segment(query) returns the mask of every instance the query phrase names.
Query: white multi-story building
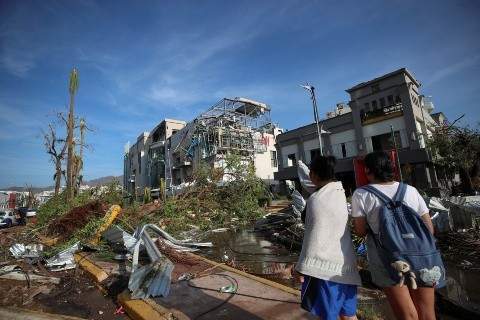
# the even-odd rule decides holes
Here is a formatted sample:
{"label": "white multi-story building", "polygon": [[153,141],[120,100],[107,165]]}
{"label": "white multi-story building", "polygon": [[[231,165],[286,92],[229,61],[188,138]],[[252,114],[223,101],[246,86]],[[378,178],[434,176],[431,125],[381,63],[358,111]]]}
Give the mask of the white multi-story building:
{"label": "white multi-story building", "polygon": [[[349,107],[342,107],[339,113],[338,104],[336,110],[327,114],[327,119],[322,120],[320,124],[326,130],[322,135],[325,154],[334,155],[337,159],[336,172],[343,182],[347,189],[353,190],[355,186],[355,179],[353,169],[353,159],[373,151],[393,149],[392,130],[399,153],[400,162],[408,182],[422,188],[436,188],[438,182],[428,149],[425,142],[425,137],[430,136],[437,126],[445,121],[445,117],[440,113],[434,114],[432,101],[419,93],[420,84],[407,69],[403,68],[372,80],[361,83],[347,90],[350,96]],[[274,178],[284,185],[286,181],[297,181],[296,162],[299,159],[309,164],[313,157],[319,153],[319,143],[315,123],[283,133],[277,137],[277,150],[279,158],[280,167]]]}

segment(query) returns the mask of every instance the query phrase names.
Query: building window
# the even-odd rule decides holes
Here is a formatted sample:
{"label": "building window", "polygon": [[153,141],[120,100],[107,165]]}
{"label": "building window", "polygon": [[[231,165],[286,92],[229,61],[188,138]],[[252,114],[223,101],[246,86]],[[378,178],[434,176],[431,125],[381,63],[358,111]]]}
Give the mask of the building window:
{"label": "building window", "polygon": [[346,146],[345,143],[341,143],[342,158],[346,158],[347,156]]}
{"label": "building window", "polygon": [[141,174],[141,154],[139,151],[137,155],[138,164],[139,174]]}
{"label": "building window", "polygon": [[271,159],[271,165],[274,169],[275,168],[278,166],[277,157],[277,152],[275,151],[270,151]]}
{"label": "building window", "polygon": [[398,95],[396,95],[395,99],[395,103],[397,103],[397,104],[402,102],[400,96]]}
{"label": "building window", "polygon": [[381,99],[380,97],[380,107],[382,108],[386,106],[385,100],[386,99],[382,97]]}
{"label": "building window", "polygon": [[312,162],[316,157],[320,156],[320,149],[314,149],[310,150],[310,158]]}
{"label": "building window", "polygon": [[372,93],[376,93],[380,91],[380,89],[379,84],[376,84],[371,86],[372,92]]}
{"label": "building window", "polygon": [[394,104],[393,95],[389,95],[387,98],[388,102],[389,107],[390,106]]}
{"label": "building window", "polygon": [[370,107],[370,103],[368,102],[367,101],[364,105],[364,109],[365,111],[369,111]]}
{"label": "building window", "polygon": [[377,101],[375,100],[371,102],[372,106],[372,111],[377,109]]}
{"label": "building window", "polygon": [[296,156],[294,152],[293,154],[289,154],[287,157],[288,161],[287,165],[288,167],[295,166],[296,164]]}
{"label": "building window", "polygon": [[[379,135],[373,136],[371,138],[373,151],[385,151],[389,150],[394,149],[394,144],[393,142],[391,133],[387,133]],[[395,140],[395,141],[397,148],[401,148],[401,139],[399,130],[394,132]]]}

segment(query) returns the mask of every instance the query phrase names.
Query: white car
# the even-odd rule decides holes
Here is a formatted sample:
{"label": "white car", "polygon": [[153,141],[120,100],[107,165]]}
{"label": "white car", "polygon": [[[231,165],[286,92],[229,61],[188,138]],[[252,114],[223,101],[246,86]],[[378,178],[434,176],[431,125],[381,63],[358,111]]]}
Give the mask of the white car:
{"label": "white car", "polygon": [[7,227],[7,228],[12,226],[18,224],[17,219],[14,212],[10,210],[4,210],[0,211],[0,227]]}
{"label": "white car", "polygon": [[28,209],[27,214],[26,212],[26,217],[28,218],[37,216],[36,215],[36,209]]}

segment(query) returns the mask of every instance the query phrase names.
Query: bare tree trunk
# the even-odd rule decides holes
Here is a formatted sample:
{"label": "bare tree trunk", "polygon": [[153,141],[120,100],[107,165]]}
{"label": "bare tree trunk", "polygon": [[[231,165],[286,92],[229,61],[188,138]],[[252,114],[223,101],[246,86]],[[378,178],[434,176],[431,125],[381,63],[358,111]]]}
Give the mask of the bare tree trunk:
{"label": "bare tree trunk", "polygon": [[55,179],[55,195],[58,195],[60,190],[61,184],[62,171],[61,164],[61,158],[57,158],[55,161],[56,161],[56,166],[55,170],[56,174]]}
{"label": "bare tree trunk", "polygon": [[73,114],[74,110],[73,109],[74,97],[72,94],[70,97],[70,108],[68,117],[67,140],[67,199],[70,200],[73,198],[73,164],[74,158],[73,160],[74,155],[73,134],[73,126],[74,128],[73,119]]}
{"label": "bare tree trunk", "polygon": [[77,71],[74,67],[70,75],[69,88],[70,98],[70,102],[68,118],[67,139],[67,200],[70,201],[73,199],[74,193],[73,168],[74,156],[74,99],[78,86],[78,76]]}

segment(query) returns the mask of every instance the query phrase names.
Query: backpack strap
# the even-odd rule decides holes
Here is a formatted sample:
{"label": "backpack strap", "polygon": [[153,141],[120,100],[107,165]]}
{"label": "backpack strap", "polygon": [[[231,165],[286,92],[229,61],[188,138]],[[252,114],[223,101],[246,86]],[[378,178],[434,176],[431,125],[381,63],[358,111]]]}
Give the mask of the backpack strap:
{"label": "backpack strap", "polygon": [[393,202],[392,199],[391,199],[382,192],[376,188],[370,185],[365,185],[367,186],[362,186],[361,188],[373,194],[379,198],[385,205],[391,204]]}
{"label": "backpack strap", "polygon": [[394,202],[402,202],[406,192],[407,188],[407,184],[400,182],[396,193],[393,199]]}

